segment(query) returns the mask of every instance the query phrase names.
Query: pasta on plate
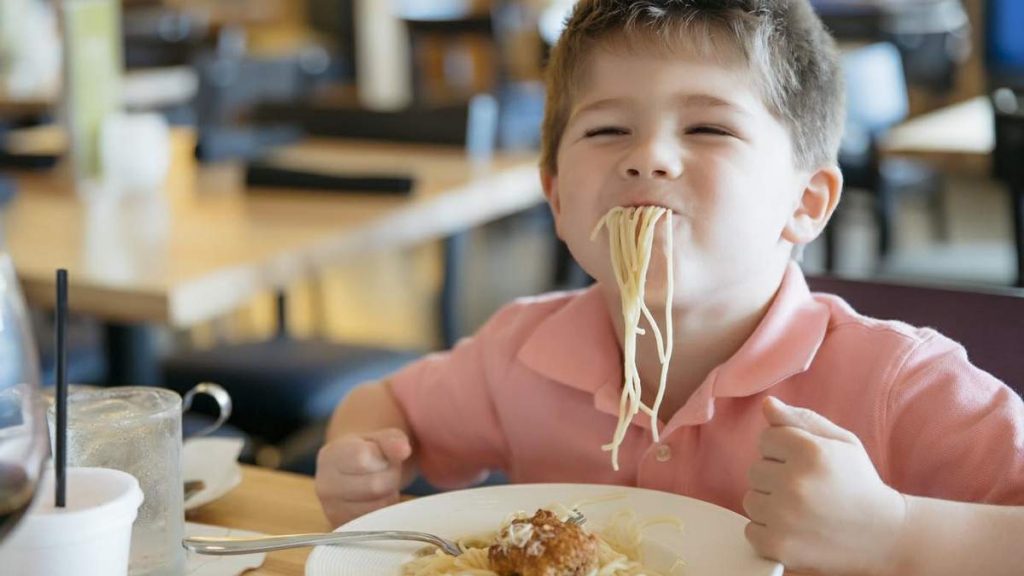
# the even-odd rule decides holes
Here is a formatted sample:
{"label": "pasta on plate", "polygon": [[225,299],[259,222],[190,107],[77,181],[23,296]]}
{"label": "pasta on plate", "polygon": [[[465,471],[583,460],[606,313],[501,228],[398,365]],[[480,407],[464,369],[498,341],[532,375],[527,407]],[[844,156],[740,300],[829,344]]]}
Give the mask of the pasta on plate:
{"label": "pasta on plate", "polygon": [[494,534],[464,538],[458,542],[464,553],[455,558],[432,547],[422,550],[417,557],[403,565],[401,576],[669,576],[644,567],[641,556],[643,530],[652,524],[669,523],[681,528],[677,518],[662,518],[640,521],[631,510],[625,510],[614,516],[605,528],[592,533],[584,526],[579,526],[562,519],[562,515],[550,509],[540,509],[532,516],[520,512],[510,516]]}

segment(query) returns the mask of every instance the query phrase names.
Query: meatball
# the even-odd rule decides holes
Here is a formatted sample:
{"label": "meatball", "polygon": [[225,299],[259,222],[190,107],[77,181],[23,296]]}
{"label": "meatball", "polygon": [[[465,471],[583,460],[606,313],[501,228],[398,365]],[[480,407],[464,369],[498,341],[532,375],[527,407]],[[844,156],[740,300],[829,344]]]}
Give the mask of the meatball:
{"label": "meatball", "polygon": [[598,566],[598,542],[595,536],[586,532],[579,526],[560,521],[556,515],[546,510],[538,510],[533,517],[514,520],[500,532],[497,542],[488,549],[488,556],[492,570],[504,576],[585,576]]}

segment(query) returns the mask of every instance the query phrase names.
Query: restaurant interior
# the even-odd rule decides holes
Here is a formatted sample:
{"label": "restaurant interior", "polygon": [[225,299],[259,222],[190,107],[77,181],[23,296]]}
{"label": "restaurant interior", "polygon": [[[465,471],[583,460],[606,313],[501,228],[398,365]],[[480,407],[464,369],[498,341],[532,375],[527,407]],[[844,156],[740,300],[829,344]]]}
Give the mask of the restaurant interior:
{"label": "restaurant interior", "polygon": [[[89,0],[106,20],[75,12],[75,0],[2,0],[0,8],[0,250],[9,254],[27,309],[41,382],[49,390],[58,378],[57,330],[65,332],[66,381],[75,387],[156,386],[184,394],[202,382],[216,383],[231,395],[231,415],[213,436],[241,440],[238,457],[248,478],[271,471],[311,477],[332,410],[357,384],[382,378],[423,355],[452,347],[514,297],[587,287],[592,282],[557,237],[537,173],[545,95],[544,66],[573,0]],[[847,86],[847,116],[839,161],[846,181],[842,201],[826,233],[805,248],[801,263],[812,288],[838,293],[866,314],[937,327],[967,345],[973,362],[1024,393],[1024,129],[1024,3],[1017,0],[811,0],[837,41]],[[223,406],[199,396],[182,421],[186,438],[216,421]],[[56,269],[68,270],[67,318],[56,315]],[[436,488],[418,481],[409,494],[432,494]],[[250,529],[271,532],[269,524],[252,523]]]}

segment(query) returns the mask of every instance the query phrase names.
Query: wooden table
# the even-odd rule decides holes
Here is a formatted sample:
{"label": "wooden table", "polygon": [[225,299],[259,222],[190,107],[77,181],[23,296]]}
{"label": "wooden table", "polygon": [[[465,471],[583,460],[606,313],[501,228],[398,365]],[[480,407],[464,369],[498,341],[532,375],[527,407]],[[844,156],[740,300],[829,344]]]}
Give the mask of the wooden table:
{"label": "wooden table", "polygon": [[995,147],[994,111],[989,96],[979,96],[969,100],[916,117],[893,128],[882,141],[881,146],[883,154],[921,157],[952,170],[957,170],[988,175],[992,153]]}
{"label": "wooden table", "polygon": [[[992,177],[992,162],[996,144],[995,113],[990,97],[983,95],[964,102],[917,117],[894,128],[882,142],[882,154],[911,156],[925,159],[947,171],[953,171],[984,177]],[[1017,286],[1024,286],[1024,186],[1008,182],[1007,187],[1011,200],[1014,237],[1017,265]]]}
{"label": "wooden table", "polygon": [[[247,466],[243,466],[243,481],[238,487],[223,497],[188,514],[188,520],[196,522],[269,534],[278,534],[331,531],[330,527],[320,508],[311,477]],[[247,572],[245,576],[299,576],[304,574],[304,566],[312,548],[303,548],[269,553],[261,568]]]}
{"label": "wooden table", "polygon": [[52,109],[56,101],[56,97],[40,96],[35,96],[28,98],[14,97],[0,89],[0,117],[12,117],[37,116],[46,113]]}
{"label": "wooden table", "polygon": [[199,168],[193,182],[175,182],[167,193],[174,198],[133,199],[110,206],[84,202],[72,193],[68,184],[51,175],[18,174],[20,192],[8,211],[6,236],[27,300],[33,305],[52,306],[55,267],[70,269],[72,309],[108,320],[131,322],[156,322],[185,328],[233,310],[258,293],[289,284],[311,270],[355,254],[425,242],[526,209],[542,201],[534,155],[503,156],[476,165],[461,152],[434,147],[313,140],[278,153],[281,163],[346,173],[409,173],[417,183],[409,198],[353,193],[324,193],[279,189],[246,192],[239,165]]}
{"label": "wooden table", "polygon": [[70,185],[54,173],[17,175],[20,192],[9,208],[5,224],[7,243],[29,304],[45,307],[54,305],[54,269],[67,267],[70,277],[70,309],[127,327],[147,322],[185,328],[233,311],[258,294],[281,288],[328,264],[369,252],[431,241],[525,209],[543,201],[534,154],[501,156],[476,162],[459,150],[430,146],[327,140],[313,140],[279,151],[271,158],[281,165],[348,174],[409,174],[416,184],[411,195],[400,197],[353,193],[323,193],[282,189],[246,190],[240,165],[198,167],[180,163],[173,169],[164,194],[109,203],[85,202],[75,195]]}

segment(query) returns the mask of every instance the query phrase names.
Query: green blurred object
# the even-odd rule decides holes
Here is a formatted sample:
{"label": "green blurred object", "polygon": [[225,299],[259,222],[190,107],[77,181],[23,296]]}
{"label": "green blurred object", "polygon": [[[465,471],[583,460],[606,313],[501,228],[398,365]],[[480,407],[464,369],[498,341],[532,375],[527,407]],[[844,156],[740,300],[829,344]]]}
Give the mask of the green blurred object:
{"label": "green blurred object", "polygon": [[76,179],[80,181],[100,178],[99,135],[104,118],[119,108],[123,61],[120,28],[120,0],[63,0],[65,72],[68,122],[72,143],[71,151]]}

